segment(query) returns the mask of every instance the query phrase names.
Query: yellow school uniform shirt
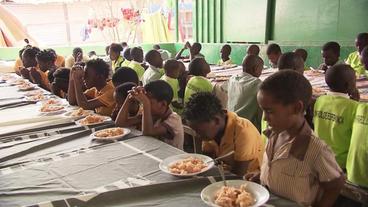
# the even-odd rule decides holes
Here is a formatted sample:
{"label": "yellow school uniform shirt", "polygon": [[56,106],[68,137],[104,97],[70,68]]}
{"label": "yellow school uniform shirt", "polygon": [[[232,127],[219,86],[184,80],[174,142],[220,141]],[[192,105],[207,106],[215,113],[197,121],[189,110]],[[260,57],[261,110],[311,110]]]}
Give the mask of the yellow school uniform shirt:
{"label": "yellow school uniform shirt", "polygon": [[231,156],[222,160],[231,167],[235,166],[234,165],[234,161],[248,161],[252,160],[248,167],[248,172],[259,170],[262,162],[262,158],[264,150],[264,145],[260,135],[256,127],[248,120],[244,118],[237,116],[236,113],[228,111],[226,112],[227,116],[227,121],[225,131],[219,146],[217,144],[214,140],[207,141],[203,141],[202,145],[202,149],[215,148],[214,151],[216,151],[216,157],[224,155],[234,150],[236,152]]}
{"label": "yellow school uniform shirt", "polygon": [[107,82],[106,86],[99,91],[94,87],[95,88],[88,89],[83,93],[90,98],[96,99],[100,101],[105,106],[99,107],[95,109],[96,113],[107,116],[111,116],[112,112],[115,107],[116,103],[114,98],[113,95],[115,89],[112,83],[112,81],[108,81],[110,82]]}
{"label": "yellow school uniform shirt", "polygon": [[64,67],[65,65],[65,58],[63,56],[57,55],[57,57],[55,61],[55,65],[59,68],[60,67]]}
{"label": "yellow school uniform shirt", "polygon": [[141,63],[137,62],[133,60],[133,61],[130,62],[128,66],[129,67],[133,69],[137,74],[140,81],[142,81],[143,73],[144,75],[145,70],[141,65]]}
{"label": "yellow school uniform shirt", "polygon": [[121,67],[128,67],[131,61],[130,61],[126,59],[122,62]]}
{"label": "yellow school uniform shirt", "polygon": [[217,65],[224,66],[233,64],[232,60],[230,59],[226,61],[223,61],[221,58],[217,63]]}
{"label": "yellow school uniform shirt", "polygon": [[121,56],[119,56],[116,60],[112,62],[112,69],[114,73],[116,71],[116,67],[117,68],[121,67],[123,62],[124,62],[124,58]]}
{"label": "yellow school uniform shirt", "polygon": [[346,63],[350,65],[355,71],[357,75],[364,75],[365,73],[365,69],[363,65],[360,60],[360,56],[358,51],[354,51],[356,52],[351,53],[348,57],[346,61]]}

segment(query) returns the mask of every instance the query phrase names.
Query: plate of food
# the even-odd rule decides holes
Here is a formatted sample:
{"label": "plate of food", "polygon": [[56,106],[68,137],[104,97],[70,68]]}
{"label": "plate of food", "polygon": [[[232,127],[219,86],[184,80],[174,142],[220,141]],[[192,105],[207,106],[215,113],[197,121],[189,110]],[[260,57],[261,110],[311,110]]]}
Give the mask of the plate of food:
{"label": "plate of food", "polygon": [[111,119],[110,117],[98,115],[96,114],[92,114],[87,116],[86,117],[75,122],[77,125],[84,126],[88,126],[93,125],[100,124],[107,121],[110,121]]}
{"label": "plate of food", "polygon": [[100,130],[95,132],[92,134],[91,135],[92,138],[99,141],[113,141],[122,138],[127,135],[131,132],[130,129],[118,127],[112,127],[114,128],[109,128]]}
{"label": "plate of food", "polygon": [[41,90],[34,90],[32,91],[27,92],[23,95],[28,96],[35,96],[38,95],[43,94],[45,93]]}
{"label": "plate of food", "polygon": [[74,118],[81,118],[85,117],[94,113],[94,111],[92,110],[85,110],[82,108],[78,108],[78,109],[71,111],[68,112],[64,114],[64,116]]}
{"label": "plate of food", "polygon": [[47,104],[43,105],[40,109],[40,111],[42,114],[49,115],[59,114],[65,112],[65,107],[60,105],[50,105]]}
{"label": "plate of food", "polygon": [[52,98],[50,99],[49,99],[40,103],[43,105],[65,105],[65,104],[62,99],[58,99]]}
{"label": "plate of food", "polygon": [[35,89],[35,86],[30,83],[24,83],[20,85],[18,85],[19,92],[20,91],[26,91]]}
{"label": "plate of food", "polygon": [[9,83],[11,86],[20,85],[28,83],[26,80],[22,79],[15,79],[17,80],[9,81]]}
{"label": "plate of food", "polygon": [[213,159],[207,156],[199,154],[178,154],[180,155],[175,155],[167,158],[162,161],[159,165],[159,167],[162,171],[175,176],[183,177],[187,177],[196,175],[205,172],[210,169],[214,166],[214,162]]}
{"label": "plate of food", "polygon": [[264,187],[256,183],[248,181],[242,180],[227,180],[227,186],[224,186],[223,181],[213,183],[204,188],[201,193],[201,198],[207,205],[215,207],[251,207],[261,206],[267,202],[270,196],[268,190]]}
{"label": "plate of food", "polygon": [[42,94],[38,94],[36,95],[31,96],[27,96],[24,98],[28,101],[35,101],[39,102],[37,101],[42,101],[46,99],[46,98],[47,97]]}

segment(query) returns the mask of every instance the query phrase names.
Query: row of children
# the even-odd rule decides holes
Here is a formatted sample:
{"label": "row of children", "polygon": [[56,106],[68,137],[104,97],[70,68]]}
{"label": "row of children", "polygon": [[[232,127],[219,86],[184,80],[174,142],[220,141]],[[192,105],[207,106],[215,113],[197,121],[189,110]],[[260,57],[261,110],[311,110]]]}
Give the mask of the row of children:
{"label": "row of children", "polygon": [[[303,50],[281,54],[278,44],[271,44],[268,48],[267,53],[270,61],[275,62],[280,70],[292,69],[300,74],[287,70],[279,72],[266,79],[263,83],[258,79],[263,67],[263,60],[258,56],[259,48],[255,45],[249,48],[243,62],[243,74],[231,77],[229,81],[229,109],[225,112],[218,100],[212,93],[212,84],[205,78],[210,71],[209,65],[200,53],[200,43],[188,44],[181,50],[189,49],[190,57],[189,71],[186,73],[184,64],[174,59],[163,62],[162,54],[156,50],[149,51],[144,58],[149,65],[147,69],[142,65],[143,52],[140,48],[122,49],[113,45],[109,47],[111,66],[114,70],[111,81],[109,78],[110,66],[100,58],[87,61],[83,70],[82,56],[77,54],[72,69],[58,69],[53,73],[54,79],[51,85],[57,85],[63,92],[68,93],[67,97],[70,104],[77,105],[86,109],[94,109],[99,113],[113,116],[118,126],[141,126],[143,134],[157,137],[170,144],[182,149],[183,145],[183,130],[181,117],[172,111],[178,104],[171,103],[175,96],[184,100],[185,106],[182,113],[185,121],[204,139],[202,148],[205,153],[214,157],[223,155],[235,149],[235,155],[224,160],[232,172],[243,176],[246,172],[253,176],[260,169],[261,180],[272,192],[298,202],[303,205],[319,204],[323,206],[331,206],[338,194],[343,182],[342,170],[335,161],[335,154],[330,149],[318,136],[324,139],[328,136],[315,135],[305,120],[305,113],[311,104],[311,85],[301,74],[304,70],[304,60],[299,55]],[[352,88],[351,80],[344,75],[351,73],[347,65],[337,65],[327,70],[326,80],[332,91],[345,93]],[[353,165],[352,170],[356,170],[364,180],[366,175],[364,163],[364,146],[357,140],[354,145],[361,147],[348,151],[356,154],[351,156]],[[27,49],[22,53],[23,66],[39,67],[37,53],[30,58]],[[266,134],[269,138],[266,148],[259,132],[262,113],[269,126]],[[317,100],[315,107],[315,119],[319,118],[333,121],[330,115],[320,111],[319,105],[325,106],[327,102]],[[223,64],[230,60],[231,47],[225,45],[221,51]],[[364,128],[354,134],[358,139],[364,139]],[[358,119],[362,123],[367,123],[363,108]],[[139,72],[136,67],[129,64],[134,61],[143,69],[143,73]],[[299,193],[293,190],[296,183],[303,191]],[[364,49],[359,53],[365,63],[364,55],[368,49]],[[336,79],[341,72],[346,79]],[[340,92],[340,85],[350,88]],[[36,64],[28,64],[29,59],[35,60]],[[325,128],[333,130],[335,126],[329,125]],[[64,74],[64,78],[59,78],[58,73]],[[325,192],[317,195],[318,189]],[[182,58],[180,51],[176,59]],[[326,142],[334,149],[333,144]],[[31,72],[31,80],[35,81]],[[63,85],[58,83],[63,79]],[[280,51],[276,56],[275,50]],[[331,137],[337,137],[338,133]],[[339,91],[334,91],[337,87]]]}

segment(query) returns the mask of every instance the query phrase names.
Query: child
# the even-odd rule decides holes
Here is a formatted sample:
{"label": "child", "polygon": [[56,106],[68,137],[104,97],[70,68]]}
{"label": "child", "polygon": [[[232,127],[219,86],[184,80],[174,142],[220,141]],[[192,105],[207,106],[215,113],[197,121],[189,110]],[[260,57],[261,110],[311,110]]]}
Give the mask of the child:
{"label": "child", "polygon": [[51,90],[50,85],[53,81],[53,73],[56,71],[57,67],[55,64],[56,57],[54,53],[52,51],[48,50],[44,50],[37,53],[36,58],[37,64],[38,62],[39,69],[33,68],[30,70],[30,74],[35,83],[39,85],[46,90]]}
{"label": "child", "polygon": [[363,65],[366,71],[368,71],[368,46],[366,46],[362,51],[360,57],[361,62]]}
{"label": "child", "polygon": [[207,74],[210,72],[210,68],[208,64],[204,58],[194,58],[189,65],[189,75],[192,76],[187,83],[184,96],[184,103],[187,103],[192,95],[199,92],[212,92],[213,88],[213,87],[211,83],[208,79],[206,79]]}
{"label": "child", "polygon": [[360,60],[361,53],[364,47],[368,46],[368,33],[360,33],[355,40],[355,45],[357,49],[358,50],[354,52],[349,55],[346,61],[346,63],[350,65],[356,72],[357,75],[361,75],[365,74],[365,70]]}
{"label": "child", "polygon": [[101,59],[94,59],[88,61],[84,70],[81,66],[75,65],[72,69],[69,83],[68,94],[68,100],[70,105],[77,105],[82,108],[86,110],[95,110],[99,114],[107,116],[110,116],[115,106],[115,101],[113,97],[114,87],[111,81],[107,81],[110,69],[108,64]]}
{"label": "child", "polygon": [[173,93],[172,106],[174,107],[174,111],[176,109],[180,109],[183,107],[182,106],[179,102],[178,94],[179,90],[179,83],[178,78],[180,74],[180,67],[179,61],[178,61],[174,59],[169,59],[171,60],[167,60],[164,66],[165,73],[161,78],[161,80],[163,80],[168,83],[171,87],[173,91]]}
{"label": "child", "polygon": [[221,53],[221,58],[218,62],[217,65],[223,66],[226,65],[231,65],[232,63],[230,56],[231,52],[231,46],[227,44],[226,44],[221,48],[220,55]]}
{"label": "child", "polygon": [[328,42],[323,45],[321,54],[322,52],[323,63],[317,68],[320,70],[326,71],[329,68],[336,64],[339,64],[340,50],[340,45],[336,42]]}
{"label": "child", "polygon": [[30,75],[30,69],[35,68],[39,67],[38,66],[36,58],[36,54],[41,51],[40,50],[40,49],[36,47],[28,47],[23,51],[21,61],[22,59],[23,68],[22,66],[19,70],[23,78],[28,79],[33,82],[33,81]]}
{"label": "child", "polygon": [[247,48],[247,55],[254,55],[258,56],[260,51],[260,48],[256,45],[253,44],[251,45]]}
{"label": "child", "polygon": [[[116,104],[116,106],[113,111],[111,117],[113,121],[115,121],[119,112],[123,105],[125,101],[128,96],[130,90],[131,90],[138,85],[137,84],[132,82],[127,82],[119,85],[115,88],[114,97]],[[131,104],[129,110],[129,116],[133,116],[137,115],[139,108],[139,103],[136,102],[136,104]]]}
{"label": "child", "polygon": [[179,84],[179,90],[178,95],[179,99],[183,100],[184,98],[185,89],[187,84],[188,76],[189,72],[187,71],[185,66],[183,62],[179,61],[178,63],[179,63],[180,70],[180,74],[178,78]]}
{"label": "child", "polygon": [[128,67],[130,63],[132,60],[132,58],[130,54],[131,52],[131,48],[127,48],[123,51],[123,55],[124,61],[121,65],[121,67]]}
{"label": "child", "polygon": [[301,74],[291,70],[282,70],[268,77],[261,85],[257,96],[258,102],[264,113],[264,117],[270,128],[263,133],[269,138],[263,158],[260,175],[260,181],[264,185],[274,194],[281,196],[296,202],[302,206],[320,206],[329,207],[333,205],[341,190],[344,184],[344,178],[341,170],[335,160],[334,155],[330,148],[320,139],[315,135],[304,118],[304,113],[306,108],[312,97],[312,88],[308,80]]}
{"label": "child", "polygon": [[153,49],[159,52],[164,62],[165,61],[167,60],[170,59],[171,54],[167,50],[161,49],[160,45],[156,44],[154,46],[153,44]]}
{"label": "child", "polygon": [[345,169],[346,165],[346,160],[349,148],[352,131],[352,126],[354,121],[356,108],[358,104],[358,102],[351,100],[349,96],[353,95],[357,91],[356,86],[356,79],[354,70],[348,65],[343,64],[339,64],[333,66],[326,71],[325,80],[330,89],[330,92],[317,98],[314,108],[314,116],[313,120],[316,134],[328,144],[335,153],[336,159],[341,168]]}
{"label": "child", "polygon": [[[202,48],[201,44],[197,42],[193,43],[191,46],[189,42],[186,42],[184,46],[178,53],[175,58],[176,60],[183,59],[188,59],[189,57],[190,61],[191,61],[196,58],[205,58],[203,54],[200,53],[200,52]],[[189,56],[182,56],[182,53],[187,49],[189,49]]]}
{"label": "child", "polygon": [[51,92],[56,95],[62,98],[66,98],[67,97],[68,89],[69,82],[70,70],[69,68],[58,68],[53,74],[53,81],[51,84]]}
{"label": "child", "polygon": [[280,70],[289,69],[294,70],[302,74],[304,73],[304,62],[302,58],[294,53],[295,52],[288,52],[283,54],[279,57],[278,64],[278,69]]}
{"label": "child", "polygon": [[183,115],[190,127],[195,130],[198,135],[203,139],[202,148],[204,153],[213,157],[214,158],[225,155],[233,150],[236,152],[232,155],[222,160],[230,169],[234,173],[238,175],[243,175],[247,172],[252,172],[258,170],[260,166],[264,147],[259,133],[253,124],[246,119],[239,117],[233,112],[223,110],[219,100],[216,96],[208,92],[199,92],[201,93],[194,94],[186,105],[184,110]]}
{"label": "child", "polygon": [[238,75],[234,75],[229,79],[228,88],[228,110],[235,112],[239,116],[247,119],[253,123],[260,132],[261,128],[262,111],[259,107],[257,101],[257,94],[260,85],[262,81],[259,78],[262,72],[264,62],[259,56],[253,55],[249,55],[245,57],[242,65],[243,69],[243,73]]}
{"label": "child", "polygon": [[277,66],[279,57],[282,55],[281,49],[279,45],[274,43],[273,43],[268,46],[266,53],[270,62],[272,68],[276,68]]}
{"label": "child", "polygon": [[305,67],[304,65],[304,69],[305,71],[310,70],[309,67],[306,66],[306,61],[308,56],[308,52],[304,49],[303,48],[297,48],[299,49],[295,49],[294,52],[294,53],[303,59]]}
{"label": "child", "polygon": [[123,51],[123,47],[119,44],[115,43],[112,43],[109,48],[109,55],[110,59],[112,62],[112,71],[115,72],[117,67],[118,68],[121,67],[123,62],[124,62],[124,58],[119,54]]}
{"label": "child", "polygon": [[77,47],[73,49],[72,55],[66,58],[65,63],[65,67],[70,68],[72,68],[74,64],[80,62],[85,62],[89,60],[88,56],[83,55],[83,50],[79,47]]}
{"label": "child", "polygon": [[142,67],[143,59],[143,51],[142,49],[138,47],[135,47],[130,50],[130,54],[132,58],[132,60],[129,64],[128,67],[132,68],[137,74],[139,78],[140,81],[142,81],[143,75],[145,71],[146,70]]}
{"label": "child", "polygon": [[[162,140],[167,143],[179,149],[183,149],[184,135],[181,117],[174,112],[172,112],[169,106],[173,96],[173,92],[169,84],[162,80],[158,80],[149,83],[143,87],[140,86],[135,88],[130,92],[121,109],[115,122],[117,126],[129,127],[135,125],[141,121],[143,135],[148,136],[152,136]],[[129,117],[129,110],[133,100],[139,101],[143,106],[143,115],[140,120],[140,116]]]}
{"label": "child", "polygon": [[57,54],[54,49],[50,48],[47,48],[49,49],[45,49],[52,52],[56,57],[55,64],[57,67],[57,68],[64,67],[65,67],[65,58],[62,56]]}
{"label": "child", "polygon": [[113,74],[112,78],[112,82],[115,88],[122,84],[126,83],[127,82],[132,82],[136,84],[137,85],[139,84],[139,80],[136,72],[132,69],[128,67],[120,67],[122,68],[117,68],[116,72]]}
{"label": "child", "polygon": [[154,50],[150,50],[145,56],[145,60],[149,65],[149,66],[145,72],[144,72],[142,80],[143,85],[145,85],[152,81],[159,80],[162,76],[164,72],[162,68],[163,66],[163,61],[161,55],[158,51]]}

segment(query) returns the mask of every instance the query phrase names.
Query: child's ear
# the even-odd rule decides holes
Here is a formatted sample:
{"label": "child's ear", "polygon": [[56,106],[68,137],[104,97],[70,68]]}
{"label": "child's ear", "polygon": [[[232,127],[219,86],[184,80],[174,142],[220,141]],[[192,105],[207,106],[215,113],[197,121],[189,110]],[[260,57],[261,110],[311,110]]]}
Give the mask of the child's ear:
{"label": "child's ear", "polygon": [[304,103],[301,101],[296,101],[298,102],[294,103],[294,113],[298,114],[303,113],[304,113]]}

